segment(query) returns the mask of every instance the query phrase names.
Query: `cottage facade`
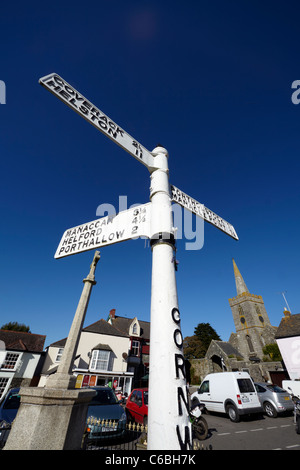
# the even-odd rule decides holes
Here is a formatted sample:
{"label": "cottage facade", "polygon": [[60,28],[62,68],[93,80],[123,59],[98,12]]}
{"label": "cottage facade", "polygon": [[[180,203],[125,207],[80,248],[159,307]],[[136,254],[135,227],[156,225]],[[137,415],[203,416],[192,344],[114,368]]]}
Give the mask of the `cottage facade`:
{"label": "cottage facade", "polygon": [[0,400],[10,388],[22,386],[37,386],[44,358],[44,344],[46,336],[42,335],[10,330],[0,330]]}
{"label": "cottage facade", "polygon": [[[146,322],[141,322],[137,318],[131,319],[115,316],[115,309],[111,309],[107,321],[102,319],[84,328],[81,333],[73,368],[73,374],[77,377],[76,388],[91,386],[107,385],[111,386],[117,391],[129,394],[132,388],[137,385],[137,381],[141,375],[144,375],[145,369],[140,367],[142,358],[147,356],[143,336]],[[48,377],[56,372],[61,359],[67,337],[51,344],[48,348],[39,386],[45,386]]]}

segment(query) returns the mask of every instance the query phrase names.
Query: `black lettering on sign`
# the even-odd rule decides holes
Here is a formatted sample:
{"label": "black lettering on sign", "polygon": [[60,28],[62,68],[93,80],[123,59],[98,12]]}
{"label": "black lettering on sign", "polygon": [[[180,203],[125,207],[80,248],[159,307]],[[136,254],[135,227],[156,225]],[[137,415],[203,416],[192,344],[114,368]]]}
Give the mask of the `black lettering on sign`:
{"label": "black lettering on sign", "polygon": [[182,334],[180,329],[176,329],[174,332],[173,336],[175,344],[179,349],[181,349],[183,345],[183,339]]}
{"label": "black lettering on sign", "polygon": [[[171,314],[172,319],[176,327],[173,333],[174,342],[180,353],[175,353],[175,373],[177,379],[182,379],[186,380],[186,376],[185,363],[184,357],[182,353],[183,339],[180,327],[180,313],[177,307],[172,309]],[[189,415],[189,411],[188,394],[187,387],[185,387],[185,394],[183,388],[179,386],[177,390],[178,415],[183,417],[183,411],[185,411],[185,415],[188,419]],[[180,433],[180,429],[179,425],[176,425],[176,429],[178,440],[181,450],[191,449],[191,445],[190,426],[184,426],[184,440]],[[185,410],[182,408],[184,403]]]}
{"label": "black lettering on sign", "polygon": [[54,79],[60,86],[64,86],[64,82],[59,76],[55,75],[54,78]]}
{"label": "black lettering on sign", "polygon": [[79,109],[83,114],[87,115],[89,114],[89,110],[87,108],[82,105],[79,107]]}
{"label": "black lettering on sign", "polygon": [[183,414],[181,402],[182,400],[184,404],[187,412],[188,413],[189,413],[189,409],[188,396],[187,388],[186,386],[185,396],[184,394],[184,390],[180,387],[177,388],[177,393],[178,407],[179,415],[182,416]]}
{"label": "black lettering on sign", "polygon": [[180,322],[180,313],[178,309],[177,308],[173,308],[171,313],[173,321],[177,324],[181,323]]}
{"label": "black lettering on sign", "polygon": [[180,432],[179,425],[176,425],[176,431],[179,443],[181,450],[187,450],[191,449],[191,444],[190,431],[188,426],[185,426],[184,429],[184,442],[182,439]]}
{"label": "black lettering on sign", "polygon": [[68,100],[70,97],[70,96],[65,90],[61,90],[59,93],[61,95],[66,99]]}
{"label": "black lettering on sign", "polygon": [[184,356],[181,354],[175,354],[175,364],[176,378],[180,378],[179,374],[181,370],[182,378],[186,379],[185,366]]}

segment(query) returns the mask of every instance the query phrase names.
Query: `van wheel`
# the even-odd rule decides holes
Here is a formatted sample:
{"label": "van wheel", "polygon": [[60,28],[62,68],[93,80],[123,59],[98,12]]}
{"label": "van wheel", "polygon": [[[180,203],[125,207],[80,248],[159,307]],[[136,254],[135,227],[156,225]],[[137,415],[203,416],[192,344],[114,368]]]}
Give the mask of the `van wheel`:
{"label": "van wheel", "polygon": [[240,421],[240,417],[236,408],[233,404],[228,404],[226,408],[226,413],[227,413],[229,417],[232,422],[238,422]]}
{"label": "van wheel", "polygon": [[265,413],[270,417],[272,418],[276,418],[278,413],[272,404],[268,402],[265,402],[263,406],[264,408]]}

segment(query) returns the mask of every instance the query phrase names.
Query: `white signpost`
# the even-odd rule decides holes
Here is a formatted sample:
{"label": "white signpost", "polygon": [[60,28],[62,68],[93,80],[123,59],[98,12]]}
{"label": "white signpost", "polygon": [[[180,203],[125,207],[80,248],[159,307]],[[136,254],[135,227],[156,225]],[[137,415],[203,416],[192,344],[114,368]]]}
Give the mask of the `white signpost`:
{"label": "white signpost", "polygon": [[150,237],[151,203],[147,203],[121,212],[114,216],[107,216],[69,229],[65,231],[60,242],[55,255],[56,259],[90,250],[104,246],[143,236]]}
{"label": "white signpost", "polygon": [[[59,258],[134,238],[140,236],[149,236],[152,250],[151,321],[150,340],[149,395],[148,422],[148,450],[192,450],[192,432],[189,417],[188,391],[186,385],[186,372],[183,351],[183,339],[181,331],[175,271],[175,240],[171,206],[172,200],[185,207],[237,240],[238,238],[233,227],[211,211],[173,186],[169,188],[168,151],[160,146],[149,152],[107,116],[58,75],[54,73],[40,79],[40,83],[102,132],[148,168],[151,174],[150,203],[120,213],[110,220],[108,216],[70,229],[65,232],[54,257]],[[141,218],[138,224],[132,221],[136,214]],[[136,210],[145,211],[134,214]]]}

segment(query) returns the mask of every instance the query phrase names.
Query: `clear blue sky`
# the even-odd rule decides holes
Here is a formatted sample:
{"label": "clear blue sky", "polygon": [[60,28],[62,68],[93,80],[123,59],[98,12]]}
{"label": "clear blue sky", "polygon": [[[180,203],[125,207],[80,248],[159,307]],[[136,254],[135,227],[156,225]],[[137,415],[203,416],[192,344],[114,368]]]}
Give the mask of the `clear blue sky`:
{"label": "clear blue sky", "polygon": [[[39,78],[53,72],[58,73],[150,151],[160,142],[169,152],[170,182],[233,224],[241,240],[235,241],[206,223],[204,246],[200,251],[185,251],[183,241],[178,244],[178,262],[177,283],[183,335],[190,336],[199,322],[209,322],[226,342],[234,328],[228,298],[236,295],[232,263],[234,258],[251,293],[262,295],[272,324],[278,327],[285,305],[281,291],[285,291],[292,313],[300,313],[299,270],[299,185],[300,107],[291,103],[292,82],[300,78],[298,2],[260,1],[120,1],[79,1],[24,2],[18,1],[1,4],[1,56],[0,79],[6,83],[6,105],[0,105],[1,172],[1,213],[0,324],[16,321],[30,325],[32,332],[46,335],[46,345],[67,336],[94,251],[56,260],[54,254],[65,229],[96,219],[97,205],[108,203],[118,206],[119,195],[127,195],[129,204],[148,202],[150,181],[147,169],[38,84]],[[109,310],[115,308],[118,315],[150,320],[151,251],[141,239],[103,248],[85,325],[107,317]]]}

